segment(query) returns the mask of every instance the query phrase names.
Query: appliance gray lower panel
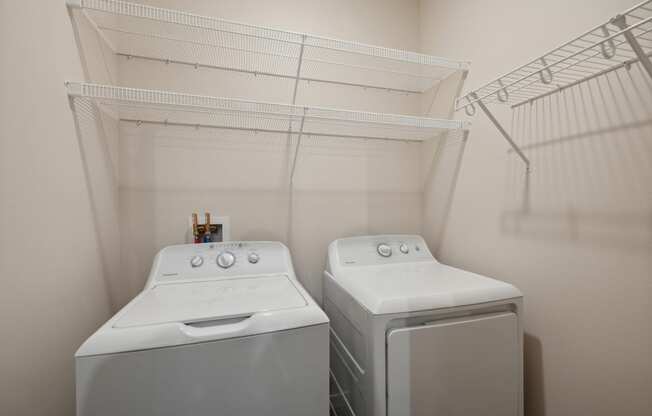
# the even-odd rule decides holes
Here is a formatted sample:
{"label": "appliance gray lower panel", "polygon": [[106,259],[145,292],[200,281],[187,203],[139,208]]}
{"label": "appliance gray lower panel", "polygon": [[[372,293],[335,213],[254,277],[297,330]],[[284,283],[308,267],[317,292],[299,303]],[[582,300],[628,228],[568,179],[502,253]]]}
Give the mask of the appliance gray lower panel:
{"label": "appliance gray lower panel", "polygon": [[299,329],[240,338],[150,350],[78,358],[76,362],[77,416],[179,416],[183,415],[204,416],[268,415],[273,416],[326,416],[329,412],[329,377],[328,324]]}
{"label": "appliance gray lower panel", "polygon": [[478,415],[489,416],[517,416],[520,412],[520,362],[521,358],[517,315],[510,312],[504,312],[444,320],[418,326],[391,330],[387,338],[388,416],[428,416],[435,415],[458,416]]}

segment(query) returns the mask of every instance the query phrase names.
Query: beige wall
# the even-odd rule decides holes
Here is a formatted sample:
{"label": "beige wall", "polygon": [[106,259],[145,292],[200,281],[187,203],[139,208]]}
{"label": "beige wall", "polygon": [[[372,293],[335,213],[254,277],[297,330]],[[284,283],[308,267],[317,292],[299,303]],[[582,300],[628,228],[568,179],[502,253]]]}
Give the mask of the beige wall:
{"label": "beige wall", "polygon": [[[84,68],[79,57],[71,24],[63,1],[42,1],[30,6],[20,1],[2,0],[0,7],[0,284],[0,415],[74,415],[74,350],[111,314],[112,300],[108,271],[117,265],[116,248],[116,214],[115,185],[109,172],[111,154],[116,155],[117,142],[101,139],[94,128],[92,111],[82,118],[78,128],[88,131],[83,141],[79,141],[63,81],[84,79]],[[99,49],[89,50],[87,70],[95,73],[96,79],[106,79],[103,73],[112,63],[96,59]]]}
{"label": "beige wall", "polygon": [[[449,146],[440,158],[438,183],[448,185],[432,188],[426,193],[426,234],[441,261],[516,284],[525,294],[526,364],[526,409],[528,415],[646,415],[652,408],[652,222],[652,81],[641,76],[640,68],[634,67],[630,72],[622,70],[556,96],[522,107],[512,115],[508,110],[495,109],[498,118],[515,131],[515,136],[533,162],[528,192],[525,187],[523,165],[483,114],[477,114],[466,146]],[[473,60],[466,86],[472,89],[558,45],[634,4],[634,0],[468,1],[423,0],[421,6],[421,31],[423,52]],[[457,170],[460,174],[451,200],[446,189]],[[464,150],[460,165],[460,149]]]}

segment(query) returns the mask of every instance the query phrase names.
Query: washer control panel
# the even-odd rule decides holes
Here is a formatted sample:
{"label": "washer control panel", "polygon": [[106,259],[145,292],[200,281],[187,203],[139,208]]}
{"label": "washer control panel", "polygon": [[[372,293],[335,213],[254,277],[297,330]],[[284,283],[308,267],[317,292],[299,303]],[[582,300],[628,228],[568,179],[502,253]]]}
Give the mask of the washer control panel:
{"label": "washer control panel", "polygon": [[242,276],[283,273],[292,274],[293,272],[288,249],[281,242],[226,242],[222,243],[193,244],[170,246],[163,249],[156,256],[148,284],[188,280],[198,280],[232,278]]}
{"label": "washer control panel", "polygon": [[337,255],[342,266],[359,266],[406,262],[429,261],[435,260],[434,259],[422,237],[415,235],[381,235],[377,236],[354,237],[337,240],[331,248],[337,251]]}

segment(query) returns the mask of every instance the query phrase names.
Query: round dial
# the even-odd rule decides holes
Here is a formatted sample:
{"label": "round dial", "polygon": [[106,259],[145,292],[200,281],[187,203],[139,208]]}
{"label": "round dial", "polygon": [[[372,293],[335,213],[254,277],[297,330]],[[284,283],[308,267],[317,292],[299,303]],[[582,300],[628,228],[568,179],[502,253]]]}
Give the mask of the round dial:
{"label": "round dial", "polygon": [[258,263],[258,262],[260,259],[259,255],[256,253],[251,253],[248,255],[248,259],[249,263],[254,264]]}
{"label": "round dial", "polygon": [[236,259],[235,255],[232,253],[228,251],[223,251],[217,256],[217,260],[216,261],[218,266],[225,269],[231,267],[235,263]]}
{"label": "round dial", "polygon": [[409,248],[406,244],[402,243],[399,247],[400,251],[404,254],[408,254],[409,250]]}
{"label": "round dial", "polygon": [[389,257],[392,255],[392,251],[391,247],[387,244],[383,243],[381,243],[377,245],[377,253],[383,257]]}
{"label": "round dial", "polygon": [[204,260],[202,259],[204,258],[198,255],[196,255],[191,258],[190,263],[191,267],[195,268],[198,267],[202,266]]}

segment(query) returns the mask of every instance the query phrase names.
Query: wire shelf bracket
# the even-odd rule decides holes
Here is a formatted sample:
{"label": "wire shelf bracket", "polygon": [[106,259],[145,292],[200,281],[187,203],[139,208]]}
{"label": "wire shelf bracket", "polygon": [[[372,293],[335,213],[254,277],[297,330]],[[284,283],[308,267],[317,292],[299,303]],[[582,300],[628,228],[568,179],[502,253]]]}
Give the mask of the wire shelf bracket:
{"label": "wire shelf bracket", "polygon": [[651,79],[652,77],[652,63],[650,60],[649,56],[643,49],[637,39],[628,28],[627,18],[626,15],[618,15],[611,20],[611,23],[616,26],[622,31],[625,38],[629,44],[636,56],[643,66]]}
{"label": "wire shelf bracket", "polygon": [[[530,171],[530,162],[523,152],[519,147],[514,141],[511,136],[504,128],[487,107],[482,100],[477,100],[477,104],[502,135],[507,141],[520,158],[526,165],[526,171]],[[471,95],[474,99],[477,98],[477,94],[471,92]]]}

